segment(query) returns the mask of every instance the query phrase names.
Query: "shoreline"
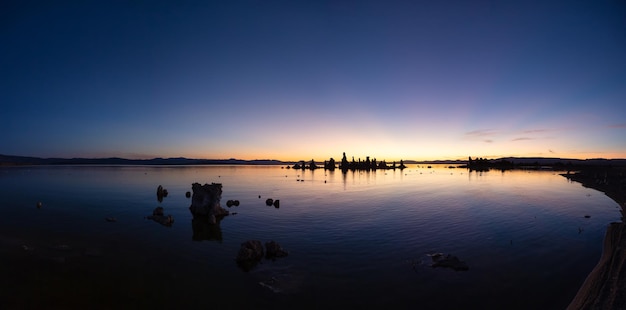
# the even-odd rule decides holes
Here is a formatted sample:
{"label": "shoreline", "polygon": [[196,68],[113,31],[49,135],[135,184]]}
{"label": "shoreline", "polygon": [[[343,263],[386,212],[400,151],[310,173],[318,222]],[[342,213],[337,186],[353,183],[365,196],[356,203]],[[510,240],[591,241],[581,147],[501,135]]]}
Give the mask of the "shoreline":
{"label": "shoreline", "polygon": [[591,188],[602,192],[619,204],[622,221],[609,224],[605,235],[601,257],[597,264],[589,274],[566,309],[626,309],[626,225],[623,218],[626,213],[626,168],[622,167],[611,168],[607,167],[586,169],[574,174],[562,174],[570,180],[581,183],[585,187]]}

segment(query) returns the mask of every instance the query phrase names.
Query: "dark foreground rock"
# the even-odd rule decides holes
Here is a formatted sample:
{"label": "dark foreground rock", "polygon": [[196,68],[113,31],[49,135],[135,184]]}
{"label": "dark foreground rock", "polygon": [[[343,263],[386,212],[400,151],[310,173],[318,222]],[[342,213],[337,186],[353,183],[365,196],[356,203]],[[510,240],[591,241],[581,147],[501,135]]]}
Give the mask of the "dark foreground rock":
{"label": "dark foreground rock", "polygon": [[192,203],[189,209],[194,216],[206,216],[210,224],[216,224],[219,218],[230,214],[228,211],[221,207],[220,203],[222,191],[222,184],[216,183],[200,185],[199,183],[192,183],[192,189],[193,193],[192,198]]}
{"label": "dark foreground rock", "polygon": [[448,254],[446,255],[441,253],[429,254],[432,260],[432,264],[431,266],[435,268],[439,267],[448,268],[452,269],[456,271],[465,271],[470,270],[468,266],[464,261],[460,261],[458,257]]}

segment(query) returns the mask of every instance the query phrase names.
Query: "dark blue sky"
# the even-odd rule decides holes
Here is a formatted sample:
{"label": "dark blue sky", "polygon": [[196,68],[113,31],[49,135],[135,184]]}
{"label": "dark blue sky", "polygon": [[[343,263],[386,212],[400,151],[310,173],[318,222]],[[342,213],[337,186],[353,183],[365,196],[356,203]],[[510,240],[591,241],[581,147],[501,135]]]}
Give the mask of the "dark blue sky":
{"label": "dark blue sky", "polygon": [[626,4],[622,1],[498,1],[494,2],[444,1],[44,1],[40,2],[6,1],[0,4],[0,100],[4,109],[0,117],[0,154],[52,157],[95,157],[118,156],[136,158],[181,156],[209,158],[271,158],[291,160],[336,157],[343,153],[389,159],[451,159],[477,156],[626,157]]}

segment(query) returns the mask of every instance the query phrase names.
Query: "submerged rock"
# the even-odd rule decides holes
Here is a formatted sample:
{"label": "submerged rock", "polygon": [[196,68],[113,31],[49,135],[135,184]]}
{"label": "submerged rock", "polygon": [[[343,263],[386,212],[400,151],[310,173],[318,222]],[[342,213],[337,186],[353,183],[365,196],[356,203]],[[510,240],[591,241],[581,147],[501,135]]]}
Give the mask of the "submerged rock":
{"label": "submerged rock", "polygon": [[228,211],[221,207],[220,203],[222,191],[222,183],[216,183],[200,185],[199,183],[193,183],[192,186],[193,193],[191,206],[189,208],[191,212],[194,216],[207,216],[211,225],[217,223],[217,219],[230,214]]}
{"label": "submerged rock", "polygon": [[263,258],[264,254],[264,249],[261,241],[257,240],[248,240],[242,244],[235,260],[240,267],[245,271],[249,271]]}
{"label": "submerged rock", "polygon": [[164,214],[164,210],[162,207],[158,207],[153,210],[153,215],[151,216],[146,217],[165,226],[171,226],[174,222],[174,218],[170,215],[165,216]]}
{"label": "submerged rock", "polygon": [[275,258],[288,256],[288,252],[281,247],[278,243],[272,240],[272,241],[267,242],[265,243],[266,251],[266,258],[271,259],[275,259]]}
{"label": "submerged rock", "polygon": [[459,260],[458,257],[449,254],[445,255],[442,253],[435,253],[433,254],[429,254],[432,260],[432,267],[435,268],[439,267],[450,268],[456,271],[465,271],[469,270],[468,265],[464,262]]}

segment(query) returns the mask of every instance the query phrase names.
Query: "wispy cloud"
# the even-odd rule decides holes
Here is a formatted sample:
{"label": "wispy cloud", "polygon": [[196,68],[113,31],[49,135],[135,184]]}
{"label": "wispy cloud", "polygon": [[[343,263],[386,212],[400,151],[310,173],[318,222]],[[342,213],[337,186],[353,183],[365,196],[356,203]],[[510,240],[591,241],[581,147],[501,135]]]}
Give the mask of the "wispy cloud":
{"label": "wispy cloud", "polygon": [[519,138],[515,138],[510,141],[519,141],[534,140],[534,138],[526,137],[521,137]]}
{"label": "wispy cloud", "polygon": [[550,132],[554,130],[552,129],[532,129],[530,130],[526,130],[522,132],[528,134],[535,133],[541,133]]}
{"label": "wispy cloud", "polygon": [[613,124],[608,126],[608,128],[617,129],[621,129],[626,128],[626,123],[621,123],[623,124]]}
{"label": "wispy cloud", "polygon": [[470,131],[465,133],[465,136],[471,138],[476,138],[481,137],[492,136],[496,134],[496,131],[491,129],[484,129],[480,130],[476,130]]}
{"label": "wispy cloud", "polygon": [[490,138],[497,134],[497,131],[490,129],[482,129],[478,130],[475,130],[467,132],[464,134],[464,138],[470,140],[476,140],[481,141],[485,143],[492,143],[495,141],[494,140]]}
{"label": "wispy cloud", "polygon": [[554,153],[556,152],[551,149],[547,150],[550,152],[548,153],[556,154]]}

